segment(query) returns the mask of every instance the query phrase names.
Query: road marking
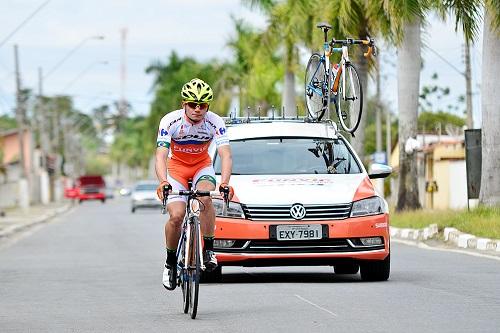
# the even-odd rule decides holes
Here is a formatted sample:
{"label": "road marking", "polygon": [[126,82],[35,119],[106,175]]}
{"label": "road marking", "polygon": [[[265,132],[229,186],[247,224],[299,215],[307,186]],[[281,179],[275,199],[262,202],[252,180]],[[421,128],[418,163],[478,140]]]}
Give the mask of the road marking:
{"label": "road marking", "polygon": [[338,315],[330,311],[329,310],[322,307],[304,298],[299,295],[295,294],[296,297],[303,301],[312,305],[317,308],[326,312],[336,317],[338,316]]}

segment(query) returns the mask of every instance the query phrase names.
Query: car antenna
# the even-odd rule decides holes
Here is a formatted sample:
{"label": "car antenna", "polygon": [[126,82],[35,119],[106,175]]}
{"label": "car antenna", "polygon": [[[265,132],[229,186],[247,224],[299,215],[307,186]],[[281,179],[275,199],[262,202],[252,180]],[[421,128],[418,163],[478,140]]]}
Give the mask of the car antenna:
{"label": "car antenna", "polygon": [[261,113],[261,105],[259,105],[258,108],[258,118],[260,121]]}
{"label": "car antenna", "polygon": [[272,114],[272,120],[274,120],[274,116],[275,106],[273,105],[271,106]]}

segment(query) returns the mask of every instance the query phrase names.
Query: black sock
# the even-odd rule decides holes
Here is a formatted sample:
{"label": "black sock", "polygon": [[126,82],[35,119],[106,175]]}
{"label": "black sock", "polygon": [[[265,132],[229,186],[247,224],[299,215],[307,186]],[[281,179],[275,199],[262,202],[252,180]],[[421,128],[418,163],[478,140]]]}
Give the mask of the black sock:
{"label": "black sock", "polygon": [[207,250],[213,251],[213,246],[214,236],[208,237],[204,236],[203,238],[204,242],[204,249]]}
{"label": "black sock", "polygon": [[175,266],[177,262],[176,254],[176,250],[173,250],[167,249],[167,257],[166,261],[169,266]]}

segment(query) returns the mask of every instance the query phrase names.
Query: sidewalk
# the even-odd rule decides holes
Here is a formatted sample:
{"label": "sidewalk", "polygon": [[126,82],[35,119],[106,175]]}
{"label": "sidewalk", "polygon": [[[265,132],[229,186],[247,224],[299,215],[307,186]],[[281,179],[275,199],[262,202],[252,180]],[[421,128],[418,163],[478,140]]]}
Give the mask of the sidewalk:
{"label": "sidewalk", "polygon": [[500,258],[500,240],[481,238],[468,234],[462,232],[454,228],[445,228],[440,232],[436,224],[432,224],[427,227],[422,229],[415,229],[390,227],[391,238],[416,245],[424,245],[431,248],[436,248],[479,254],[485,256],[495,257]]}
{"label": "sidewalk", "polygon": [[69,210],[72,206],[71,202],[66,201],[55,203],[51,203],[47,205],[36,205],[32,206],[25,212],[18,207],[4,209],[0,210],[6,215],[0,217],[0,241],[5,238],[39,224],[47,222],[52,218]]}

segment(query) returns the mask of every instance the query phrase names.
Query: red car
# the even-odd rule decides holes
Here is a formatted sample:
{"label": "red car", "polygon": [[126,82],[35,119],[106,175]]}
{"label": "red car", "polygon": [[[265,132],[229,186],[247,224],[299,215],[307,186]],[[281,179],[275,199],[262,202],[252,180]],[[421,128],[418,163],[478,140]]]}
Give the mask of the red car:
{"label": "red car", "polygon": [[106,200],[105,186],[105,182],[102,176],[98,175],[86,175],[78,178],[76,182],[77,196],[79,203],[86,200],[100,200],[104,203]]}

